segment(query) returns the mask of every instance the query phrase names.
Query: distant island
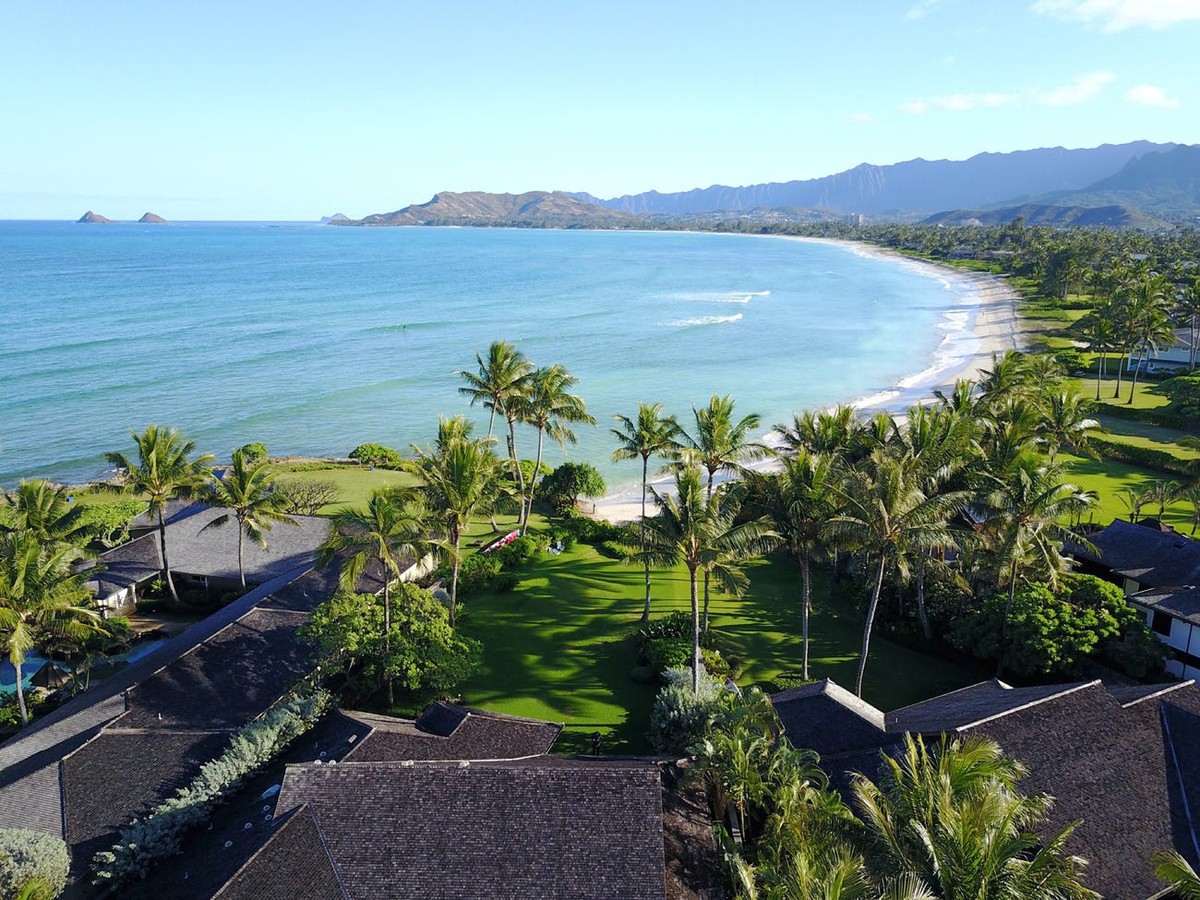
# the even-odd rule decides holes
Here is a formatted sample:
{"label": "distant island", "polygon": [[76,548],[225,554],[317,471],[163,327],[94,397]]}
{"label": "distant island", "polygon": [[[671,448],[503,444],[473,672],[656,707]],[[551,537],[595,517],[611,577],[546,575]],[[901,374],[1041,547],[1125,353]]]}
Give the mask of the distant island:
{"label": "distant island", "polygon": [[78,219],[76,223],[105,224],[111,224],[113,220],[89,210],[85,214]]}
{"label": "distant island", "polygon": [[139,224],[167,224],[167,220],[157,214],[150,212],[146,212],[138,221]]}
{"label": "distant island", "polygon": [[336,213],[333,215],[320,218],[320,224],[340,224],[352,222],[349,217],[341,213]]}

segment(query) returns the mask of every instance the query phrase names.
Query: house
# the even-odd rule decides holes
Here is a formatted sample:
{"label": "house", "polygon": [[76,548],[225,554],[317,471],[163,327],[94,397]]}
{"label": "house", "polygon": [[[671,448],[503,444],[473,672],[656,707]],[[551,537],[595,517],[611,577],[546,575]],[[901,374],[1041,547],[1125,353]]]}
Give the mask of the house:
{"label": "house", "polygon": [[[220,527],[209,527],[213,521],[230,512],[219,507],[173,502],[164,511],[167,551],[173,578],[179,590],[194,586],[213,591],[240,589],[237,524],[235,519]],[[156,522],[144,514],[135,521],[133,531],[141,535],[101,555],[95,562],[96,574],[87,581],[106,615],[130,610],[142,589],[162,574],[160,538]],[[291,573],[298,574],[312,566],[318,549],[329,535],[329,519],[295,515],[296,526],[279,522],[266,533],[266,548],[247,538],[243,546],[246,579],[249,584],[260,584]]]}
{"label": "house", "polygon": [[1071,546],[1067,548],[1077,562],[1077,570],[1085,574],[1093,574],[1117,584],[1128,597],[1150,588],[1163,588],[1200,583],[1200,543],[1159,524],[1156,520],[1146,520],[1136,524],[1118,519],[1100,531],[1087,537],[1094,549]]}
{"label": "house", "polygon": [[1168,673],[1180,678],[1200,678],[1200,588],[1190,585],[1176,588],[1150,588],[1128,597],[1128,601],[1145,614],[1148,626],[1172,651],[1164,667]]}
{"label": "house", "polygon": [[1150,348],[1147,358],[1143,359],[1141,346],[1132,348],[1125,362],[1125,371],[1130,371],[1143,362],[1148,370],[1186,368],[1194,362],[1195,354],[1192,344],[1192,333],[1190,328],[1175,329],[1175,339],[1169,346],[1154,347]]}
{"label": "house", "polygon": [[907,732],[928,737],[986,735],[1029,769],[1021,787],[1027,793],[1045,792],[1056,799],[1044,828],[1053,833],[1080,818],[1067,849],[1089,860],[1083,875],[1084,885],[1108,897],[1145,898],[1161,895],[1165,886],[1154,876],[1150,858],[1153,851],[1175,848],[1195,866],[1200,860],[1200,837],[1193,811],[1200,810],[1200,689],[1191,681],[1164,686],[1106,686],[1100,682],[1015,688],[994,679],[885,714],[827,680],[771,696],[788,736],[795,745],[816,750],[834,785],[845,791],[855,771],[875,778],[882,753],[894,753]]}

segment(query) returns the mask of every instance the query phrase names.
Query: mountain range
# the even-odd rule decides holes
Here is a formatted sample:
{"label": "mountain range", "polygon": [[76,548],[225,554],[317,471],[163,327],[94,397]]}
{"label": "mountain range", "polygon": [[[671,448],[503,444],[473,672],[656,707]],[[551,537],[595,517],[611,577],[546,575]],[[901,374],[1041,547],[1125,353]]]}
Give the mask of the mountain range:
{"label": "mountain range", "polygon": [[1200,213],[1200,146],[1140,141],[1082,149],[1046,148],[1005,153],[982,153],[965,160],[911,160],[890,165],[863,165],[823,178],[735,187],[719,185],[679,193],[648,192],[604,199],[583,192],[533,191],[517,195],[480,192],[441,192],[427,202],[357,220],[337,220],[329,224],[364,225],[517,225],[547,227],[633,227],[648,220],[693,220],[726,217],[759,221],[808,221],[848,215],[932,223],[1004,222],[1021,215],[1032,224],[1155,227],[1170,223],[1195,223]]}

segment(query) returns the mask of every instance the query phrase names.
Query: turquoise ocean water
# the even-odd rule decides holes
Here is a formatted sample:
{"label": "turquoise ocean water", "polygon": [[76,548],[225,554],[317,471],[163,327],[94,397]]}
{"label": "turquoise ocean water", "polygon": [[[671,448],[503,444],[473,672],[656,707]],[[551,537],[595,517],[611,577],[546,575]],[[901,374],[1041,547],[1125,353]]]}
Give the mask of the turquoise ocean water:
{"label": "turquoise ocean water", "polygon": [[[732,394],[740,412],[761,412],[767,424],[790,418],[791,411],[876,395],[903,381],[910,387],[970,351],[971,301],[966,288],[900,263],[866,257],[836,245],[713,234],[416,228],[375,229],[263,224],[83,225],[0,221],[0,487],[26,476],[76,481],[106,475],[102,452],[127,447],[129,431],[155,421],[181,428],[221,459],[246,441],[265,440],[273,454],[345,455],[359,442],[376,441],[400,448],[432,440],[437,414],[467,412],[455,370],[474,367],[474,353],[498,338],[512,341],[537,364],[562,363],[581,379],[578,388],[601,427],[583,429],[570,457],[600,464],[611,485],[638,480],[637,465],[608,465],[613,414],[635,414],[638,401],[660,401],[684,420],[714,392]],[[528,434],[521,452],[533,455]]]}

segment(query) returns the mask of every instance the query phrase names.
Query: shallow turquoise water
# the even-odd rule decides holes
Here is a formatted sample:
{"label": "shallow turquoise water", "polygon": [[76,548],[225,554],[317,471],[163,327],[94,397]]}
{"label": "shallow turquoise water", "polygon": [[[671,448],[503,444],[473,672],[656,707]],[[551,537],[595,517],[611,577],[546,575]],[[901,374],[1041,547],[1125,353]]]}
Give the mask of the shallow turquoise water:
{"label": "shallow turquoise water", "polygon": [[[512,341],[539,365],[560,361],[582,380],[578,388],[601,427],[583,430],[571,456],[602,464],[610,483],[637,480],[637,466],[610,467],[612,416],[635,413],[638,401],[661,401],[684,420],[714,392],[733,394],[741,412],[759,411],[768,423],[789,419],[792,411],[871,395],[928,366],[970,308],[959,288],[905,266],[860,256],[840,246],[712,234],[417,228],[377,229],[206,223],[159,226],[0,222],[0,486],[32,475],[76,480],[105,474],[102,452],[126,447],[129,431],[155,421],[179,427],[221,458],[246,441],[265,440],[272,453],[344,455],[361,441],[376,441],[402,448],[431,440],[438,415],[468,411],[454,371],[474,366],[474,353],[496,338]],[[532,455],[531,433],[521,449]]]}

